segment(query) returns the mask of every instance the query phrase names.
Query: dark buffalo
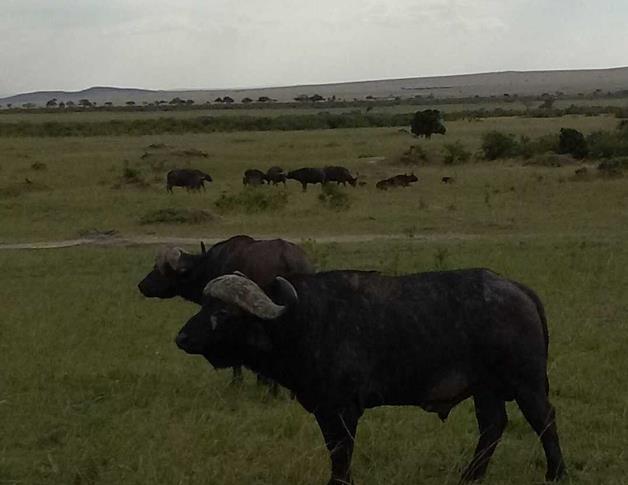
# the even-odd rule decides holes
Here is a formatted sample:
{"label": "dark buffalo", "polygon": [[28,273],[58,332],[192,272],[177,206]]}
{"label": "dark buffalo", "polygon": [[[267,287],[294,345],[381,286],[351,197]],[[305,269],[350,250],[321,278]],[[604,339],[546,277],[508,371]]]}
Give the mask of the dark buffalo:
{"label": "dark buffalo", "polygon": [[454,177],[448,176],[444,176],[441,178],[441,182],[445,184],[449,184],[454,183],[455,180]]}
{"label": "dark buffalo", "polygon": [[273,185],[277,185],[279,183],[283,183],[285,187],[286,181],[286,175],[281,167],[273,166],[268,169],[266,173],[266,179],[269,183],[273,182]]}
{"label": "dark buffalo", "polygon": [[303,168],[291,171],[287,174],[287,179],[291,179],[299,181],[302,185],[303,191],[307,191],[307,185],[310,184],[318,184],[316,183],[324,184],[326,180],[325,173],[323,169],[317,168]]}
{"label": "dark buffalo", "polygon": [[243,184],[246,185],[258,186],[264,184],[266,180],[266,175],[261,170],[255,169],[249,169],[244,172],[243,180]]}
{"label": "dark buffalo", "polygon": [[[177,247],[164,248],[158,252],[154,267],[139,284],[138,288],[144,296],[165,299],[180,296],[187,300],[200,304],[203,290],[208,281],[218,276],[236,271],[240,271],[261,285],[269,284],[276,276],[294,273],[308,273],[314,271],[305,254],[301,248],[289,242],[280,239],[272,240],[256,240],[246,235],[239,235],[218,243],[206,251],[203,243],[201,254],[191,254]],[[234,379],[240,379],[239,365],[234,367]]]}
{"label": "dark buffalo", "polygon": [[172,193],[172,187],[175,186],[185,187],[189,191],[190,189],[195,190],[205,189],[204,185],[204,181],[212,182],[211,176],[197,169],[175,169],[167,172],[167,182],[166,187],[168,192]]}
{"label": "dark buffalo", "polygon": [[414,173],[409,174],[401,174],[385,179],[381,180],[375,184],[377,189],[383,190],[387,190],[388,188],[405,187],[409,186],[410,184],[418,181],[418,179]]}
{"label": "dark buffalo", "polygon": [[547,378],[548,332],[543,305],[531,289],[482,268],[391,277],[374,272],[340,271],[276,278],[265,290],[241,275],[226,275],[211,281],[206,287],[203,309],[188,321],[176,337],[177,346],[189,353],[202,355],[216,368],[242,364],[275,380],[294,392],[301,405],[316,417],[331,456],[332,474],[329,484],[337,485],[351,483],[350,463],[358,421],[365,409],[385,405],[417,405],[445,420],[453,407],[467,398],[473,397],[480,435],[473,459],[463,474],[463,481],[482,478],[507,422],[505,402],[515,400],[533,429],[540,436],[547,460],[547,479],[560,479],[565,470],[555,422],[555,412],[548,398],[549,385]]}
{"label": "dark buffalo", "polygon": [[344,167],[340,166],[327,166],[323,168],[325,176],[325,182],[335,182],[344,186],[348,183],[355,188],[357,181],[357,177],[353,177],[348,169]]}

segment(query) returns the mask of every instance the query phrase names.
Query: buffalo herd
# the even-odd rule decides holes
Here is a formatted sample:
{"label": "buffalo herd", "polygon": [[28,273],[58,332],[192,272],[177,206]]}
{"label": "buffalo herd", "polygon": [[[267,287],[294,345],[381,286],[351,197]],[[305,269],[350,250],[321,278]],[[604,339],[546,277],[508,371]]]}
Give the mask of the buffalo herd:
{"label": "buffalo herd", "polygon": [[[303,191],[307,191],[307,185],[335,183],[344,186],[348,184],[353,187],[366,185],[364,181],[358,182],[359,174],[354,175],[344,166],[306,167],[286,172],[281,167],[272,166],[265,172],[258,169],[248,169],[243,173],[242,183],[246,186],[260,186],[264,184],[275,185],[281,183],[285,186],[287,180],[294,180],[300,183]],[[171,194],[174,186],[184,187],[187,191],[205,189],[204,182],[212,182],[212,177],[201,170],[185,168],[187,169],[173,169],[167,173],[166,189]],[[406,187],[419,180],[413,172],[409,174],[398,174],[379,181],[375,184],[377,189],[384,190],[401,187]],[[453,177],[442,177],[443,184],[453,182]]]}
{"label": "buffalo herd", "polygon": [[[549,335],[544,306],[534,290],[485,268],[420,273],[401,276],[387,276],[375,271],[342,270],[315,272],[302,248],[283,240],[258,240],[242,235],[217,243],[208,250],[201,244],[201,254],[193,254],[172,246],[158,252],[153,268],[139,284],[140,291],[147,297],[165,298],[180,297],[200,305],[198,311],[180,329],[174,342],[185,353],[201,356],[217,369],[246,367],[267,380],[287,388],[306,411],[312,414],[320,429],[331,460],[330,485],[352,484],[351,461],[359,419],[367,409],[382,406],[417,406],[446,420],[451,410],[465,399],[473,399],[480,436],[469,463],[462,473],[462,481],[481,480],[508,422],[506,403],[514,400],[543,445],[547,465],[546,480],[557,480],[566,473],[558,436],[547,374]],[[320,172],[297,171],[286,174],[305,185],[322,182],[314,177],[325,174]],[[336,183],[349,182],[345,172],[338,171]],[[407,178],[389,184],[404,186],[412,181]],[[260,174],[251,174],[252,181]]]}

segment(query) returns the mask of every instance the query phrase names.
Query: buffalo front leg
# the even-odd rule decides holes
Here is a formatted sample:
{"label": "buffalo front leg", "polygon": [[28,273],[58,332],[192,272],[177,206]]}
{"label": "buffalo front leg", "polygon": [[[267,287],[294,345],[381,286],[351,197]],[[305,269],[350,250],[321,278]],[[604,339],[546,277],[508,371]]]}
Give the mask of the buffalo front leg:
{"label": "buffalo front leg", "polygon": [[348,485],[353,484],[350,468],[356,430],[359,417],[354,411],[346,411],[348,412],[326,413],[315,413],[316,419],[322,432],[325,442],[330,454],[331,462],[331,478],[327,485]]}
{"label": "buffalo front leg", "polygon": [[461,483],[473,480],[478,480],[484,477],[490,459],[493,454],[507,423],[507,416],[505,408],[505,402],[491,392],[487,391],[474,394],[475,411],[480,434],[480,438],[476,447],[473,459],[464,472],[461,478]]}

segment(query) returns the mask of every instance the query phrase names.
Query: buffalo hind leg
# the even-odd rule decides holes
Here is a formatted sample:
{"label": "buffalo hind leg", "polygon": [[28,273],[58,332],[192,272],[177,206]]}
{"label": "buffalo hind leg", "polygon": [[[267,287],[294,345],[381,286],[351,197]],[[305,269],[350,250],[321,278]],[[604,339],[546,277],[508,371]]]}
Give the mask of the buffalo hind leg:
{"label": "buffalo hind leg", "polygon": [[315,413],[316,418],[323,435],[325,442],[330,454],[331,462],[331,477],[327,485],[348,485],[353,484],[350,468],[356,430],[359,417],[354,411],[349,411],[341,414],[335,413]]}
{"label": "buffalo hind leg", "polygon": [[497,396],[492,391],[482,391],[474,394],[475,411],[479,429],[480,435],[475,451],[473,459],[464,472],[461,478],[461,483],[472,480],[478,480],[483,478],[486,472],[489,461],[492,456],[506,426],[508,420],[505,407],[505,402]]}
{"label": "buffalo hind leg", "polygon": [[547,468],[546,479],[551,481],[558,480],[563,477],[566,472],[555,421],[555,411],[548,398],[544,388],[540,388],[537,390],[532,390],[528,388],[523,388],[517,394],[516,401],[520,408],[526,419],[540,438],[543,446],[547,462]]}

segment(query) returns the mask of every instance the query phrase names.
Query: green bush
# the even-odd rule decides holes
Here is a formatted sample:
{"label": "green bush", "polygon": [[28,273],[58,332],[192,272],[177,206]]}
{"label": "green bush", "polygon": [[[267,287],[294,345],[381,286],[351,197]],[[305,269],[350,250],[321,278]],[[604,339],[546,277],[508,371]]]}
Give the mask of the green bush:
{"label": "green bush", "polygon": [[607,158],[628,156],[628,129],[622,129],[611,132],[604,132],[600,131],[590,134],[587,138],[587,142],[589,149],[589,154],[591,158]]}
{"label": "green bush", "polygon": [[318,196],[318,200],[325,208],[336,211],[348,210],[351,205],[351,200],[349,194],[338,186],[339,185],[323,184],[321,192]]}
{"label": "green bush", "polygon": [[491,131],[482,135],[482,143],[481,147],[485,159],[490,160],[495,160],[501,158],[507,158],[516,156],[519,152],[519,145],[515,137],[516,135],[503,133],[496,131]]}
{"label": "green bush", "polygon": [[459,140],[453,143],[446,144],[443,146],[444,160],[444,164],[466,163],[471,157],[471,152],[467,151],[462,143]]}
{"label": "green bush", "polygon": [[214,203],[215,207],[221,212],[242,212],[249,213],[264,212],[268,211],[273,212],[283,209],[288,204],[288,192],[283,190],[264,190],[261,188],[249,187],[245,187],[240,193],[229,195],[223,192],[220,196]]}

